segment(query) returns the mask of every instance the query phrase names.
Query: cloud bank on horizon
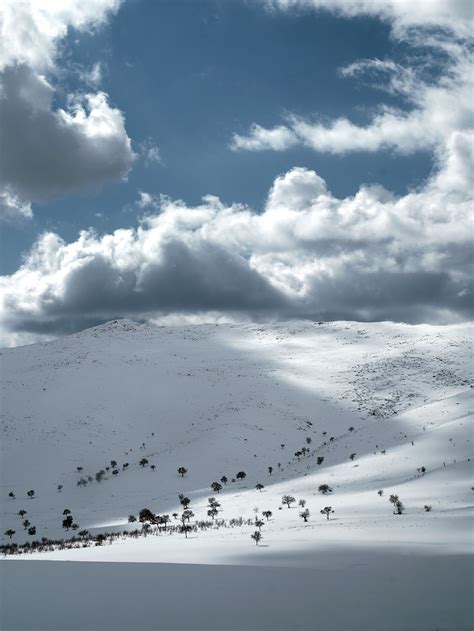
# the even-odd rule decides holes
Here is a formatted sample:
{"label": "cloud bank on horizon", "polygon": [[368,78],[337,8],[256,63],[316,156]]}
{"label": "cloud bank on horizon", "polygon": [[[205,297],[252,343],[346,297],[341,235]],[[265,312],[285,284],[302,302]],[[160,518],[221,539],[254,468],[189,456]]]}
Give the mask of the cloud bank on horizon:
{"label": "cloud bank on horizon", "polygon": [[[17,343],[70,332],[117,317],[152,318],[172,315],[195,318],[222,317],[253,319],[306,317],[318,319],[400,320],[410,322],[455,322],[472,317],[472,143],[473,139],[471,5],[463,0],[416,3],[400,0],[270,0],[267,9],[285,12],[330,11],[344,19],[372,15],[390,24],[393,37],[410,43],[414,53],[404,66],[389,59],[357,59],[339,70],[347,80],[370,81],[388,94],[400,96],[407,105],[402,109],[382,104],[365,127],[346,118],[334,120],[302,119],[290,113],[282,123],[269,129],[255,122],[247,135],[233,134],[231,151],[284,151],[300,144],[322,154],[389,151],[405,155],[421,149],[431,151],[436,167],[421,187],[398,197],[378,185],[362,186],[354,196],[338,199],[314,170],[297,166],[275,177],[261,213],[241,204],[226,205],[215,196],[206,196],[198,206],[141,191],[136,205],[145,214],[136,226],[101,235],[92,229],[84,230],[76,241],[66,242],[53,231],[42,233],[15,273],[2,277],[3,310],[2,325],[6,343]],[[83,3],[70,0],[63,10],[49,16],[37,8],[41,3],[6,3],[9,38],[1,54],[2,79],[1,120],[6,149],[0,156],[0,199],[5,215],[31,217],[31,203],[127,176],[135,158],[124,124],[124,113],[110,105],[103,91],[70,95],[68,109],[54,108],[54,89],[45,76],[54,72],[56,48],[69,27],[80,29],[96,28],[120,8],[117,0]],[[160,160],[158,148],[153,147],[153,160]],[[53,19],[46,29],[46,17]]]}

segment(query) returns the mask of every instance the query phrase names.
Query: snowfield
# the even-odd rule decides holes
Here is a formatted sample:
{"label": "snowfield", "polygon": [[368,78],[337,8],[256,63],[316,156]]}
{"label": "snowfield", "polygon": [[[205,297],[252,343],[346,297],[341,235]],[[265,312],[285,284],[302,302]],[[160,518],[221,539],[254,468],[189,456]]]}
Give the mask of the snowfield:
{"label": "snowfield", "polygon": [[[342,322],[163,327],[119,320],[50,342],[2,350],[1,544],[71,537],[78,532],[62,529],[63,509],[69,509],[79,527],[93,534],[141,530],[142,524],[127,522],[145,506],[156,514],[170,516],[169,526],[178,526],[182,510],[177,494],[188,496],[193,514],[190,524],[207,519],[209,496],[219,500],[218,522],[185,534],[152,528],[146,536],[117,538],[109,544],[7,556],[0,561],[2,587],[0,629],[183,629],[300,629],[367,630],[472,629],[473,539],[472,325],[443,326]],[[256,517],[263,521],[259,546],[250,538]],[[396,516],[389,496],[396,493],[403,504],[402,514]],[[23,509],[36,535],[28,535],[17,512]],[[225,475],[229,479],[218,494],[210,486]],[[298,500],[305,500],[310,517],[304,522]],[[295,497],[289,508],[281,504],[283,494]],[[326,483],[333,490],[325,495],[317,489]],[[231,527],[230,520],[242,517],[245,523]],[[94,479],[100,469],[106,471],[100,483]],[[329,519],[319,511],[331,505]],[[183,477],[176,471],[181,465],[188,470]],[[240,470],[247,474],[244,480],[235,479]],[[11,539],[2,533],[14,529]],[[21,604],[27,596],[32,606]]]}

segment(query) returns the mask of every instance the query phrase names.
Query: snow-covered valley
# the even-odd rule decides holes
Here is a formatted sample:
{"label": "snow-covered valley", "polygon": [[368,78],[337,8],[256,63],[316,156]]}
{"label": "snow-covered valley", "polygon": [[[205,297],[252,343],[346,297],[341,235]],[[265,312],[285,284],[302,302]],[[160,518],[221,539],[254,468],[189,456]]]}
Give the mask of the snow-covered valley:
{"label": "snow-covered valley", "polygon": [[[87,530],[86,540],[66,549],[45,545],[45,550],[8,555],[1,562],[4,591],[27,581],[26,575],[41,576],[41,566],[50,585],[63,582],[57,560],[83,561],[85,568],[71,573],[108,572],[101,562],[114,562],[110,572],[131,575],[126,562],[154,564],[147,572],[174,577],[181,563],[185,574],[192,567],[197,594],[214,580],[224,592],[231,577],[259,590],[255,574],[271,567],[296,600],[307,598],[303,617],[285,617],[277,586],[269,603],[275,615],[263,623],[242,595],[243,612],[221,619],[164,617],[160,629],[209,629],[318,628],[317,619],[328,629],[379,629],[383,618],[387,629],[470,629],[473,543],[472,430],[472,327],[340,322],[164,327],[119,320],[56,341],[2,350],[3,400],[2,404],[1,545],[72,537]],[[170,519],[164,528],[151,523],[145,537],[140,522],[128,523],[143,507]],[[72,615],[69,626],[55,626],[54,614],[44,606],[44,623],[31,628],[110,628],[103,622],[80,623]],[[14,609],[15,598],[3,596],[8,605],[2,628],[30,628]],[[123,612],[106,622],[116,629],[146,628],[146,617],[129,622]],[[392,601],[377,590],[405,601],[405,618],[381,615]],[[190,498],[190,532],[178,532],[183,510],[178,495]],[[417,605],[430,584],[434,595],[428,612]],[[76,529],[63,529],[64,510],[70,509]],[[96,536],[104,532],[115,533],[114,540],[97,545]],[[162,609],[177,598],[164,588]],[[219,502],[217,515],[208,515],[211,496]],[[399,497],[401,515],[389,500],[392,494]],[[263,535],[257,546],[250,536],[257,530]],[[333,614],[338,602],[346,613]],[[341,584],[339,596],[333,592],[338,579]],[[285,494],[296,501],[282,505]],[[124,584],[137,584],[136,574]],[[320,513],[327,505],[335,512]],[[300,579],[307,589],[296,589]],[[48,602],[48,592],[37,601]],[[126,536],[138,528],[140,535]],[[218,573],[230,572],[226,580]]]}

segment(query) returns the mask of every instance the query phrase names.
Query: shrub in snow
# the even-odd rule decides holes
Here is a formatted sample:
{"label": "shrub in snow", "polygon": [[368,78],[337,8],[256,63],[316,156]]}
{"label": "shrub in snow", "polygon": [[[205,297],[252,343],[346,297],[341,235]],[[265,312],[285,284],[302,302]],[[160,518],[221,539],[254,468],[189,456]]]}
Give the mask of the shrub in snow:
{"label": "shrub in snow", "polygon": [[258,483],[255,488],[261,492],[261,491],[264,487],[264,485],[260,483]]}
{"label": "shrub in snow", "polygon": [[258,547],[258,543],[263,539],[263,537],[262,533],[258,530],[251,534],[251,537],[255,542]]}
{"label": "shrub in snow", "polygon": [[188,470],[184,467],[183,466],[179,467],[177,471],[183,478],[185,474],[186,474]]}
{"label": "shrub in snow", "polygon": [[327,484],[323,484],[318,487],[318,491],[323,494],[331,493],[332,492],[332,488],[328,485]]}

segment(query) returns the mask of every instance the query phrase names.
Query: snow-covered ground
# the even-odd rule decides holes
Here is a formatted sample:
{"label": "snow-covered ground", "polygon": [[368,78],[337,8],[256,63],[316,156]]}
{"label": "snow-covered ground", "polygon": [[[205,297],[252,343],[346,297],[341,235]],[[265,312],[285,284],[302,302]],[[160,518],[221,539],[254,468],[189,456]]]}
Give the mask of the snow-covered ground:
{"label": "snow-covered ground", "polygon": [[[124,614],[108,626],[98,620],[55,627],[46,604],[51,592],[41,594],[43,617],[28,623],[11,593],[34,574],[31,590],[41,589],[41,566],[51,584],[62,584],[70,575],[71,585],[103,583],[98,574],[110,571],[99,562],[113,561],[123,590],[150,572],[156,583],[190,582],[193,622],[165,617],[159,629],[256,629],[271,628],[382,629],[468,629],[472,627],[469,593],[472,589],[473,515],[472,350],[470,325],[435,326],[353,322],[163,327],[118,320],[56,341],[2,351],[3,396],[2,409],[1,534],[15,529],[11,542],[70,536],[61,528],[64,508],[70,509],[79,528],[93,533],[131,530],[127,516],[147,507],[157,514],[182,513],[177,494],[189,496],[195,520],[207,519],[207,497],[217,496],[221,505],[218,519],[253,519],[271,510],[259,547],[250,538],[255,526],[211,528],[185,535],[164,533],[97,546],[13,557],[1,562],[4,579],[4,628],[148,629],[146,613],[133,626]],[[229,601],[232,577],[254,595],[243,596],[244,618],[234,614],[224,621],[195,610],[213,585]],[[161,586],[162,609],[187,606]],[[78,486],[77,481],[109,466],[105,479]],[[389,494],[397,494],[405,507],[402,515],[394,515]],[[281,598],[291,593],[297,612],[287,616]],[[23,509],[37,536],[29,537],[17,512]],[[218,496],[209,486],[224,475],[229,479]],[[50,560],[85,561],[82,571]],[[182,565],[156,565],[134,572],[127,562]],[[306,524],[300,516],[299,499],[305,500],[310,515]],[[245,605],[245,598],[267,610],[266,618]],[[297,499],[289,508],[280,504],[283,494]],[[319,512],[327,505],[334,510],[329,520]],[[317,491],[322,483],[333,489],[327,496]],[[243,481],[232,481],[240,470],[248,474]],[[111,459],[117,461],[118,474],[112,475]],[[183,478],[176,471],[181,465],[189,470]],[[202,607],[215,607],[210,594]],[[287,583],[287,592],[269,584]],[[34,488],[33,500],[25,493]],[[304,447],[309,453],[295,456]]]}

